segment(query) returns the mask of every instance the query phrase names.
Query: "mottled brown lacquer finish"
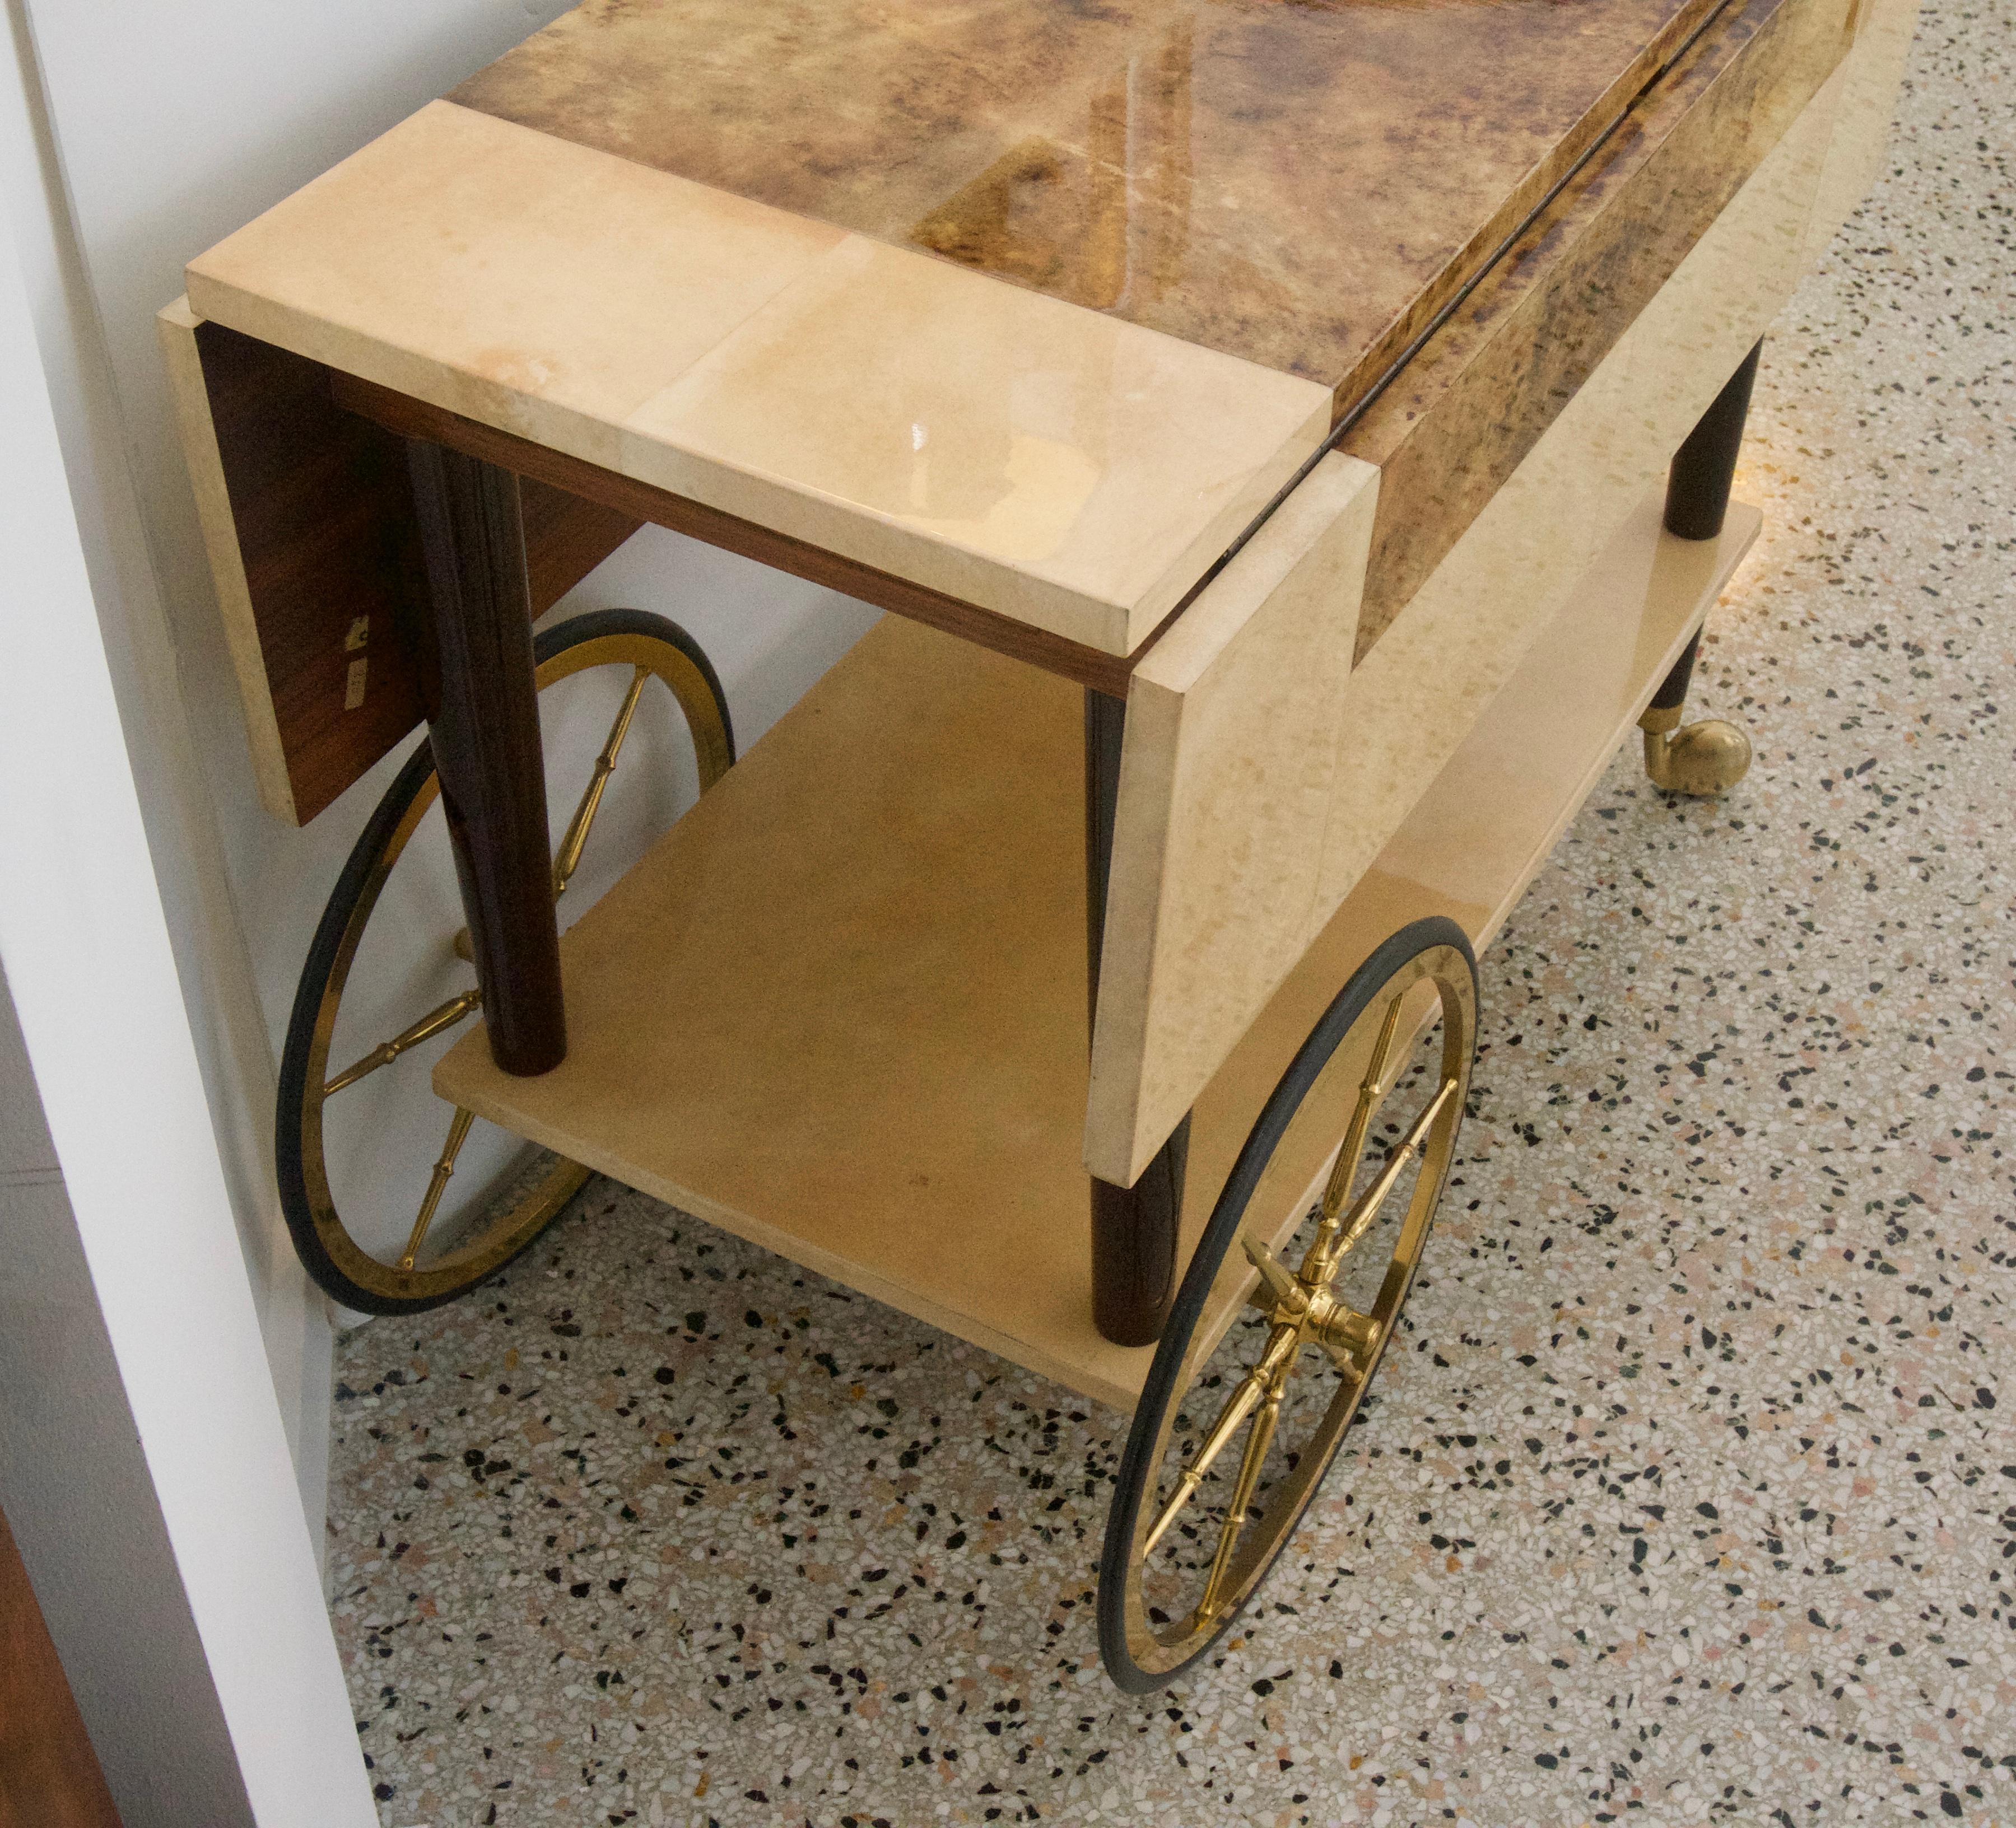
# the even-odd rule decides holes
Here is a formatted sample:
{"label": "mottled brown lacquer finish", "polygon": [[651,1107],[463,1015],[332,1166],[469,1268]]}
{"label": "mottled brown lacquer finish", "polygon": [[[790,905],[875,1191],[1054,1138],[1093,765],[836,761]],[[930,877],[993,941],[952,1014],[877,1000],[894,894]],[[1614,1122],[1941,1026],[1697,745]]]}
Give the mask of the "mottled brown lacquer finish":
{"label": "mottled brown lacquer finish", "polygon": [[[416,535],[401,441],[381,427],[335,405],[327,368],[213,322],[194,333],[254,621],[298,821],[311,819],[421,722],[417,673],[402,626],[418,583]],[[538,483],[527,483],[523,497],[532,610],[542,614],[639,527],[640,519]],[[352,668],[362,660],[362,694],[353,689]]]}
{"label": "mottled brown lacquer finish", "polygon": [[542,131],[902,245],[1337,388],[1345,399],[1387,364],[1716,4],[1709,0],[958,0],[934,5],[851,0],[589,0],[454,92],[452,99]]}
{"label": "mottled brown lacquer finish", "polygon": [[1634,319],[1836,67],[1852,39],[1853,0],[1739,0],[1644,101],[1348,435],[1339,448],[1381,467],[1382,486],[1357,640],[1361,659]]}

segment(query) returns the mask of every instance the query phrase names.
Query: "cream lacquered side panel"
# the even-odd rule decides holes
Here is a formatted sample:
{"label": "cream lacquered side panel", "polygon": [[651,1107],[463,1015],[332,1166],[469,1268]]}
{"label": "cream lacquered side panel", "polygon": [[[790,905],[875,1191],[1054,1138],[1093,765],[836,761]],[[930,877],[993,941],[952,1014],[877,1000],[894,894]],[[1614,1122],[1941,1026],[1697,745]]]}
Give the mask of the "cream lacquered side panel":
{"label": "cream lacquered side panel", "polygon": [[1816,261],[1834,236],[1866,196],[1881,168],[1899,85],[1919,15],[1919,0],[1864,0],[1856,41],[1839,74],[1840,91],[1833,135],[1805,242],[1807,263]]}
{"label": "cream lacquered side panel", "polygon": [[1129,1186],[1306,948],[1340,750],[1339,729],[1377,496],[1378,471],[1359,459],[1334,454],[1321,462],[1135,671],[1129,692],[1095,1028],[1086,1135],[1086,1163],[1102,1178]]}
{"label": "cream lacquered side panel", "polygon": [[200,521],[245,715],[255,777],[266,808],[291,824],[300,824],[229,500],[196,338],[200,319],[183,297],[157,313],[157,333],[164,354]]}
{"label": "cream lacquered side panel", "polygon": [[[1200,770],[1207,745],[1226,739],[1204,719],[1186,734],[1172,707],[1142,686],[1200,604],[1136,671],[1115,841],[1110,941],[1103,960],[1086,1136],[1086,1165],[1102,1178],[1129,1185],[1216,1071],[1280,978],[1321,932],[1647,491],[1657,486],[1672,452],[1791,294],[1807,266],[1808,232],[1835,142],[1836,110],[1856,69],[1845,65],[1831,77],[1416,596],[1316,718],[1306,712],[1295,733],[1305,741],[1327,732],[1334,750],[1296,768],[1293,796],[1319,777],[1329,783],[1319,861],[1312,870],[1285,835],[1312,830],[1305,812],[1265,828],[1268,855],[1298,862],[1271,879],[1255,862],[1261,853],[1204,795],[1187,804],[1185,769]],[[1273,755],[1283,733],[1263,712],[1240,737]],[[1160,692],[1180,699],[1186,681],[1179,658],[1160,682]],[[1237,752],[1229,750],[1212,765],[1229,775]]]}
{"label": "cream lacquered side panel", "polygon": [[1317,905],[1319,922],[1339,905],[1405,819],[1599,552],[1665,469],[1671,455],[1785,301],[1803,273],[1805,233],[1831,140],[1843,72],[1838,70],[1744,186],[1358,668],[1346,688],[1344,726],[1351,754],[1340,772]]}

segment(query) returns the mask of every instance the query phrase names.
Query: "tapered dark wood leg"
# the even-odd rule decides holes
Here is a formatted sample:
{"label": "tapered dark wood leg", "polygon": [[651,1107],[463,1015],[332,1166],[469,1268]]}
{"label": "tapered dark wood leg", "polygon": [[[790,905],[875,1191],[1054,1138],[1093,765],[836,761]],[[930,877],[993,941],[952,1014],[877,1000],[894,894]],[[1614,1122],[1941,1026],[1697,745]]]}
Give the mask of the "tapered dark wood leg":
{"label": "tapered dark wood leg", "polygon": [[549,1071],[566,1056],[566,1039],[523,531],[517,478],[493,466],[419,440],[406,447],[427,584],[418,647],[423,696],[494,1058],[504,1071],[527,1076]]}
{"label": "tapered dark wood leg", "polygon": [[1187,1114],[1130,1189],[1092,1179],[1094,1319],[1100,1334],[1118,1345],[1151,1345],[1159,1338],[1174,1296],[1179,1224],[1182,1207],[1190,1119]]}
{"label": "tapered dark wood leg", "polygon": [[1679,448],[1671,463],[1664,519],[1667,530],[1679,537],[1692,540],[1713,540],[1722,531],[1763,344],[1755,345]]}
{"label": "tapered dark wood leg", "polygon": [[1702,633],[1697,629],[1648,705],[1648,714],[1657,713],[1670,714],[1673,721],[1665,727],[1677,727],[1677,717],[1685,705]]}
{"label": "tapered dark wood leg", "polygon": [[[1679,538],[1701,541],[1719,538],[1723,530],[1762,347],[1761,341],[1754,347],[1680,447],[1671,463],[1664,517],[1666,530]],[[1650,711],[1676,713],[1684,703],[1700,642],[1698,630],[1651,703]]]}
{"label": "tapered dark wood leg", "polygon": [[[1094,1318],[1100,1333],[1116,1344],[1130,1346],[1150,1344],[1158,1338],[1173,1297],[1190,1120],[1186,1114],[1132,1187],[1122,1188],[1093,1178],[1091,1182]],[[1095,1013],[1125,718],[1125,701],[1088,688],[1085,696],[1085,780],[1089,981],[1091,1013]]]}
{"label": "tapered dark wood leg", "polygon": [[[1751,748],[1748,736],[1733,724],[1715,718],[1684,725],[1683,711],[1701,639],[1698,628],[1640,718],[1647,775],[1660,788],[1692,795],[1719,794],[1741,780],[1751,764]],[[1678,450],[1671,465],[1664,516],[1665,529],[1677,537],[1695,541],[1715,540],[1722,534],[1762,344],[1753,347]]]}

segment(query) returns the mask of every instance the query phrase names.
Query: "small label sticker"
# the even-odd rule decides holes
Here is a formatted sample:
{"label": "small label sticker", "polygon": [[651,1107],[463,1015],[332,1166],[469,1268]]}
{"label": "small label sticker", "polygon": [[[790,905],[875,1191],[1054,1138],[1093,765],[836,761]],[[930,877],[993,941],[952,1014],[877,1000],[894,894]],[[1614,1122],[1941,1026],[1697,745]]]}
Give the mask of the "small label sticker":
{"label": "small label sticker", "polygon": [[350,663],[347,670],[344,705],[345,711],[353,711],[362,706],[365,693],[367,663],[366,658],[360,657]]}
{"label": "small label sticker", "polygon": [[355,617],[351,624],[344,643],[346,651],[356,652],[365,647],[369,635],[369,618],[367,615]]}

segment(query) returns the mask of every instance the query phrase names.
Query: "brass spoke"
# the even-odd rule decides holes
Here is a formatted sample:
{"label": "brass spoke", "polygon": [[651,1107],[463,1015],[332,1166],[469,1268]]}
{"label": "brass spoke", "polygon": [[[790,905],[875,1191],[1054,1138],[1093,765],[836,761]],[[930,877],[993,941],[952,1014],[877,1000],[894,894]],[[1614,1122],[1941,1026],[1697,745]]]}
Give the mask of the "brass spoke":
{"label": "brass spoke", "polygon": [[1243,1378],[1178,1479],[1177,1488],[1150,1528],[1141,1549],[1145,1560],[1201,1484],[1204,1476],[1293,1351],[1298,1341],[1295,1327],[1276,1326],[1262,1355]]}
{"label": "brass spoke", "polygon": [[1229,1568],[1238,1536],[1247,1520],[1252,1495],[1275,1431],[1283,1398],[1287,1368],[1285,1364],[1271,1376],[1243,1455],[1231,1502],[1222,1524],[1214,1559],[1197,1610],[1198,1618],[1207,1621],[1215,1616],[1220,1605],[1220,1590]]}
{"label": "brass spoke", "polygon": [[[563,895],[579,865],[591,829],[639,703],[645,681],[650,676],[649,668],[638,666],[596,761],[589,781],[571,820],[555,858],[553,870],[553,893],[556,900]],[[473,963],[473,947],[469,928],[464,926],[455,935],[450,945],[456,956]]]}
{"label": "brass spoke", "polygon": [[1405,996],[1397,994],[1389,1004],[1347,1130],[1322,1197],[1319,1227],[1305,1261],[1304,1272],[1306,1276],[1327,1253],[1338,1227],[1340,1213],[1355,1178],[1373,1115],[1389,1089],[1387,1079]]}
{"label": "brass spoke", "polygon": [[[1248,1235],[1240,1239],[1244,1254],[1260,1277],[1260,1286],[1248,1300],[1271,1317],[1287,1320],[1298,1319],[1309,1308],[1309,1290],[1264,1243]],[[1260,1290],[1265,1290],[1266,1300],[1261,1299]]]}
{"label": "brass spoke", "polygon": [[1391,1150],[1377,1177],[1345,1217],[1327,1248],[1319,1258],[1314,1246],[1303,1272],[1303,1280],[1320,1286],[1330,1279],[1345,1255],[1356,1244],[1368,1229],[1441,1110],[1456,1090],[1457,1081],[1453,1078],[1445,1080],[1399,1145]]}
{"label": "brass spoke", "polygon": [[1143,1544],[1142,1556],[1146,1559],[1194,1493],[1209,1467],[1261,1395],[1264,1386],[1255,1369],[1244,1377],[1208,1437],[1179,1477],[1175,1491],[1156,1519]]}
{"label": "brass spoke", "polygon": [[457,1107],[441,1155],[434,1168],[430,1182],[398,1265],[402,1271],[411,1271],[454,1169],[457,1157],[472,1125],[473,1113]]}
{"label": "brass spoke", "polygon": [[373,1073],[416,1046],[458,1024],[481,1005],[481,988],[472,988],[446,1002],[392,1038],[375,1048],[324,1085],[322,1095],[326,1098]]}
{"label": "brass spoke", "polygon": [[596,763],[591,779],[571,821],[553,867],[555,898],[563,894],[578,865],[592,824],[639,702],[644,683],[650,675],[649,668],[640,665],[635,668],[633,678]]}

